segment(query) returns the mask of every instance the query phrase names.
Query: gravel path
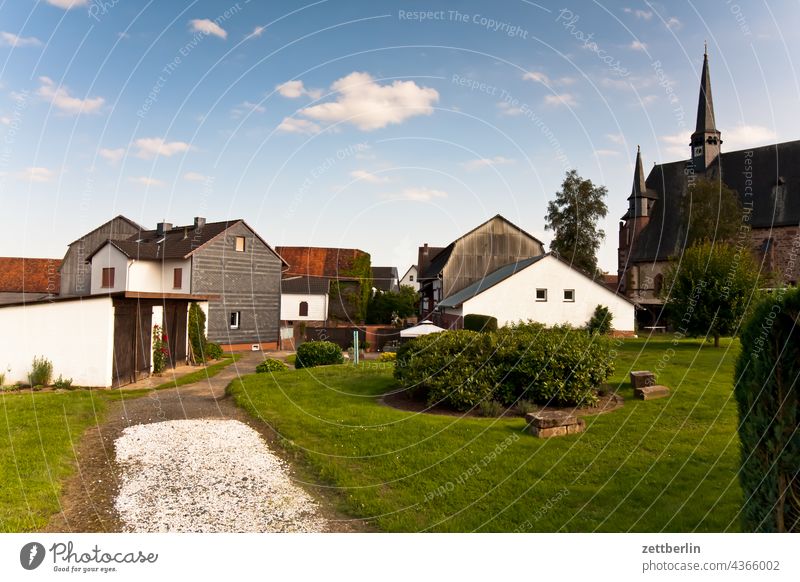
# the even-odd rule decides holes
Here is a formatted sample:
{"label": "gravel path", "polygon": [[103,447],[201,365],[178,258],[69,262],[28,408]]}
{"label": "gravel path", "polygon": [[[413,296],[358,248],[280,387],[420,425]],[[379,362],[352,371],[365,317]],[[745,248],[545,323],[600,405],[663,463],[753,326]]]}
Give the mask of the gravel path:
{"label": "gravel path", "polygon": [[115,504],[125,532],[319,532],[327,530],[326,520],[320,516],[317,503],[304,491],[292,483],[285,463],[272,453],[255,430],[236,420],[199,419],[195,420],[175,420],[127,427],[116,441],[116,460],[122,470],[121,485]]}

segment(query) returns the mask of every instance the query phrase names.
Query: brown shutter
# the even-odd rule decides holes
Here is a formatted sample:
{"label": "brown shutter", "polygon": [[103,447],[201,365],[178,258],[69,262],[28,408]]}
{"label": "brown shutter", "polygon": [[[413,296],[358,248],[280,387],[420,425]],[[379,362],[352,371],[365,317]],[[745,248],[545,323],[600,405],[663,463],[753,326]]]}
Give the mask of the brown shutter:
{"label": "brown shutter", "polygon": [[178,289],[182,289],[182,268],[175,268],[173,271],[173,288]]}
{"label": "brown shutter", "polygon": [[103,268],[102,273],[102,288],[114,288],[115,268]]}

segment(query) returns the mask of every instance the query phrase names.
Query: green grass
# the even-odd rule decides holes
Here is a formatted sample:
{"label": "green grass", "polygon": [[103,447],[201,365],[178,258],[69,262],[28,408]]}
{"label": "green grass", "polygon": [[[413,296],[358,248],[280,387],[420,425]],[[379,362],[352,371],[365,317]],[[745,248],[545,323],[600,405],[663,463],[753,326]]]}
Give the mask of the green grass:
{"label": "green grass", "polygon": [[[153,388],[137,390],[90,390],[80,389],[58,393],[43,393],[31,392],[19,393],[0,391],[0,532],[34,531],[44,526],[52,514],[59,511],[59,497],[62,485],[75,469],[74,459],[78,441],[87,428],[103,421],[108,401],[137,398],[153,392]],[[156,390],[198,382],[215,375],[240,358],[241,354],[235,354],[210,366],[157,386]]]}
{"label": "green grass", "polygon": [[74,448],[85,429],[102,419],[105,411],[105,400],[98,392],[80,390],[70,392],[52,393],[0,394],[0,532],[34,531],[44,526],[51,515],[59,511],[59,497],[62,482],[74,471]]}
{"label": "green grass", "polygon": [[[396,387],[389,365],[341,366],[294,371],[274,377],[262,374],[235,381],[229,388],[239,404],[277,430],[285,447],[320,484],[334,487],[343,512],[366,519],[383,531],[738,531],[741,494],[736,474],[738,463],[737,411],[732,396],[733,366],[739,343],[726,343],[720,350],[695,342],[672,343],[667,339],[660,341],[627,340],[621,348],[613,383],[627,400],[622,410],[588,418],[585,434],[546,440],[536,439],[525,433],[522,418],[482,419],[413,414],[381,405],[377,397]],[[631,369],[661,370],[657,380],[673,389],[670,398],[646,402],[634,400],[627,375]]]}

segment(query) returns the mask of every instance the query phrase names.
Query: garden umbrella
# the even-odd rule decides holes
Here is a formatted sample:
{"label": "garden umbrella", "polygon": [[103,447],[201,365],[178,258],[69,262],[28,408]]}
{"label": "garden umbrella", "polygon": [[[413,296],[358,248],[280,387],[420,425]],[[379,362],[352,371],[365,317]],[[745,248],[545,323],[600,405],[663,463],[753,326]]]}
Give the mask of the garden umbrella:
{"label": "garden umbrella", "polygon": [[446,330],[433,324],[430,320],[425,320],[416,326],[402,330],[400,333],[401,338],[412,338],[433,333],[445,331]]}

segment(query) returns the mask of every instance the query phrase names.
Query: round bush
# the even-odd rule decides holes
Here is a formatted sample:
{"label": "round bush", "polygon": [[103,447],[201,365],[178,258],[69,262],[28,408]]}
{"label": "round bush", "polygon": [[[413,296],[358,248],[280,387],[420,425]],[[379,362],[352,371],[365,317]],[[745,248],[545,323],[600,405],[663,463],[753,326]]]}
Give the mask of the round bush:
{"label": "round bush", "polygon": [[224,353],[220,345],[216,343],[208,342],[205,345],[204,355],[206,359],[213,359],[215,360],[223,358]]}
{"label": "round bush", "polygon": [[395,362],[397,358],[397,354],[394,352],[382,352],[378,358],[379,363],[380,362]]}
{"label": "round bush", "polygon": [[285,371],[288,369],[286,365],[280,361],[276,359],[271,358],[267,358],[261,363],[256,366],[256,373],[271,373]]}
{"label": "round bush", "polygon": [[324,365],[338,364],[342,364],[344,360],[341,349],[338,345],[332,342],[324,341],[311,341],[302,344],[297,348],[295,364],[295,368],[306,368]]}

